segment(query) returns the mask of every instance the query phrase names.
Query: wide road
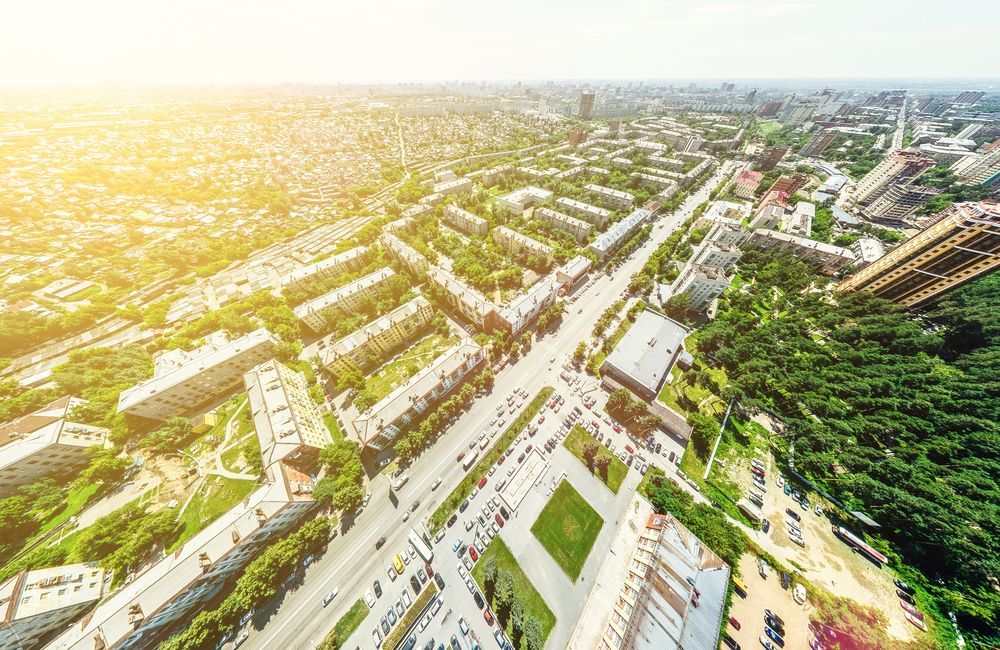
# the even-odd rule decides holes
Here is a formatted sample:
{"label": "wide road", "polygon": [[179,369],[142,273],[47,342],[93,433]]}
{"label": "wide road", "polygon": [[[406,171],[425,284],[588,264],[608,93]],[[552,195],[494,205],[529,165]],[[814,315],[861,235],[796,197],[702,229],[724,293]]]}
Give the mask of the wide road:
{"label": "wide road", "polygon": [[[372,499],[350,528],[331,542],[326,553],[305,570],[299,581],[284,591],[280,602],[254,616],[249,638],[240,648],[296,650],[316,647],[342,615],[378,578],[387,594],[376,603],[376,609],[386,609],[389,593],[396,597],[403,586],[400,581],[390,582],[385,569],[391,557],[404,548],[410,527],[421,525],[465,475],[456,457],[489,423],[496,412],[496,404],[518,386],[525,388],[532,398],[544,385],[558,386],[560,367],[581,341],[587,340],[602,311],[625,291],[632,275],[640,269],[647,258],[708,196],[711,190],[740,164],[732,161],[724,163],[704,186],[688,198],[673,214],[658,218],[649,239],[610,277],[601,272],[587,288],[578,291],[559,329],[536,341],[529,352],[497,375],[492,395],[476,401],[464,415],[415,461],[407,472],[410,481],[398,492],[399,503],[390,503],[387,477],[379,476],[371,484]],[[403,523],[400,516],[416,499],[421,502],[410,522]],[[325,609],[321,598],[337,586],[341,594]],[[370,627],[362,627],[355,639],[371,635]],[[387,543],[376,552],[375,542],[384,535]],[[432,493],[430,486],[439,476],[443,483]],[[435,554],[446,552],[444,546],[435,545]],[[370,647],[370,639],[360,645]]]}

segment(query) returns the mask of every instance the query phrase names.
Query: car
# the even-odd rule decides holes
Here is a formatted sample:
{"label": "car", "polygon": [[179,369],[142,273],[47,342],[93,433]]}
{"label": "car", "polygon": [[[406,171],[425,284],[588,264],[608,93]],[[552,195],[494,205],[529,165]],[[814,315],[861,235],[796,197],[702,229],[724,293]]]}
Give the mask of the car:
{"label": "car", "polygon": [[419,568],[416,574],[421,584],[426,584],[428,580],[428,576],[426,572],[425,572],[423,568]]}
{"label": "car", "polygon": [[470,629],[467,623],[463,617],[459,617],[459,627],[461,632],[464,636],[469,634]]}
{"label": "car", "polygon": [[390,626],[385,616],[381,616],[380,623],[383,634],[388,634],[390,630]]}
{"label": "car", "polygon": [[435,574],[435,572],[429,563],[425,563],[424,570],[425,572],[429,577],[433,577]]}
{"label": "car", "polygon": [[378,541],[377,539],[375,546],[376,550],[380,549],[385,543],[386,539],[383,535]]}
{"label": "car", "polygon": [[362,501],[362,507],[367,506],[372,496],[371,492],[366,492],[365,496]]}
{"label": "car", "polygon": [[442,479],[439,477],[432,483],[431,488],[432,491],[437,490],[435,489],[441,485]]}
{"label": "car", "polygon": [[379,581],[374,579],[373,584],[373,588],[376,598],[380,598],[382,594],[382,589]]}
{"label": "car", "polygon": [[467,508],[468,508],[470,501],[470,499],[466,499],[460,504],[459,511],[460,513],[464,513]]}
{"label": "car", "polygon": [[913,599],[909,594],[905,592],[900,589],[896,589],[896,593],[900,600],[914,606],[915,603]]}
{"label": "car", "polygon": [[764,612],[766,617],[769,617],[775,620],[780,626],[784,626],[784,622],[782,618],[769,609],[765,609]]}
{"label": "car", "polygon": [[372,636],[373,642],[376,648],[380,647],[382,642],[382,638],[378,628],[377,627],[373,629]]}
{"label": "car", "polygon": [[759,638],[760,644],[767,650],[776,650],[774,645],[762,634]]}
{"label": "car", "polygon": [[790,508],[786,508],[785,512],[789,517],[797,522],[801,521],[801,516],[796,512]]}
{"label": "car", "polygon": [[793,491],[790,483],[785,483],[783,490],[785,495],[791,495]]}
{"label": "car", "polygon": [[[402,603],[401,599],[397,599],[394,605],[397,616],[401,619],[405,611],[405,609]],[[405,594],[405,589],[404,592]]]}
{"label": "car", "polygon": [[391,564],[387,564],[386,569],[387,574],[392,582],[397,578],[397,573]]}
{"label": "car", "polygon": [[756,467],[752,467],[751,470],[754,475],[758,477],[762,478],[766,475],[765,474],[763,470]]}
{"label": "car", "polygon": [[420,594],[421,588],[420,583],[416,576],[411,576],[409,581],[411,586],[416,594]]}
{"label": "car", "polygon": [[443,590],[445,586],[445,583],[442,577],[439,573],[435,573],[434,578],[435,582],[440,590]]}
{"label": "car", "polygon": [[462,563],[457,563],[457,569],[460,576],[463,580],[467,579],[468,575],[467,571],[465,567]]}
{"label": "car", "polygon": [[471,577],[470,577],[466,579],[466,586],[470,592],[471,593],[476,593],[476,589],[475,582],[473,581]]}
{"label": "car", "polygon": [[785,483],[785,479],[781,476],[779,474],[776,478],[776,485],[779,487],[784,487]]}
{"label": "car", "polygon": [[392,561],[395,569],[397,573],[401,575],[404,571],[405,567],[404,560],[405,555],[396,554]]}
{"label": "car", "polygon": [[777,633],[782,636],[784,635],[784,627],[771,617],[765,616],[765,622],[766,626],[771,628]]}
{"label": "car", "polygon": [[499,513],[505,520],[510,518],[509,513],[504,505],[501,504],[499,507]]}
{"label": "car", "polygon": [[473,488],[468,499],[470,502],[475,499],[475,497],[479,494],[479,490],[478,487],[474,487],[476,488]]}
{"label": "car", "polygon": [[478,490],[482,490],[487,483],[489,478],[485,477],[484,476],[478,484],[477,488]]}
{"label": "car", "polygon": [[507,457],[506,454],[502,453],[498,459],[497,462],[497,466],[502,465],[504,461],[505,461]]}
{"label": "car", "polygon": [[469,545],[468,549],[471,557],[473,561],[477,561],[479,558],[479,554],[476,549],[473,545]]}
{"label": "car", "polygon": [[503,527],[505,523],[503,518],[501,517],[499,513],[494,513],[494,517],[497,524],[501,527]]}
{"label": "car", "polygon": [[814,508],[814,512],[817,516],[822,517],[824,513],[823,508],[819,505],[815,505]]}
{"label": "car", "polygon": [[670,451],[669,453],[668,460],[673,463],[676,457],[676,456],[674,451]]}
{"label": "car", "polygon": [[488,608],[483,610],[483,616],[488,626],[492,626],[494,622],[494,619],[492,614]]}
{"label": "car", "polygon": [[409,609],[412,605],[412,600],[410,595],[408,591],[404,588],[401,592],[401,599],[403,604],[406,609]]}
{"label": "car", "polygon": [[376,601],[375,596],[373,595],[371,590],[366,590],[364,596],[365,601],[369,608],[373,607]]}
{"label": "car", "polygon": [[537,424],[541,425],[545,420],[545,416],[543,415],[541,415],[537,420]]}
{"label": "car", "polygon": [[[419,625],[419,629],[421,632],[424,631],[429,624],[431,620],[432,615],[428,612],[421,620]],[[425,647],[425,650],[433,650],[433,639],[431,639]]]}
{"label": "car", "polygon": [[450,641],[450,645],[452,650],[461,650],[461,647],[457,639],[456,635],[452,634]]}
{"label": "car", "polygon": [[387,611],[386,618],[387,616],[390,626],[394,626],[397,621],[396,615],[392,606],[390,606]]}
{"label": "car", "polygon": [[525,449],[525,453],[529,453],[532,451],[533,447],[533,445],[532,444],[528,444]]}
{"label": "car", "polygon": [[435,600],[431,608],[431,616],[434,616],[440,609],[443,604],[443,596],[439,595]]}
{"label": "car", "polygon": [[[451,527],[456,523],[458,518],[457,514],[452,514],[452,515],[447,522],[447,527]],[[442,530],[439,534],[439,535],[443,535],[443,531]]]}
{"label": "car", "polygon": [[408,475],[403,474],[392,483],[392,490],[397,491],[403,487],[407,483],[409,479]]}
{"label": "car", "polygon": [[802,510],[807,511],[809,510],[810,503],[807,498],[803,498],[800,502],[800,506]]}
{"label": "car", "polygon": [[765,629],[765,634],[779,647],[783,648],[785,644],[782,636],[767,626]]}
{"label": "car", "polygon": [[893,581],[896,587],[900,590],[912,596],[916,590],[905,582],[898,579],[894,579]]}
{"label": "car", "polygon": [[731,637],[727,634],[723,633],[722,641],[726,646],[732,650],[740,650],[739,644]]}
{"label": "car", "polygon": [[473,597],[478,609],[482,609],[485,604],[484,600],[481,594],[477,591],[473,593]]}
{"label": "car", "polygon": [[483,552],[486,544],[478,535],[474,541],[475,548],[481,555]]}
{"label": "car", "polygon": [[[464,541],[461,537],[455,540],[452,546],[452,550],[457,553],[458,553],[460,549],[464,546]],[[458,554],[461,555],[461,553]]]}
{"label": "car", "polygon": [[741,629],[741,625],[739,621],[733,616],[730,616],[728,620],[730,624],[735,628],[733,629],[739,630]]}
{"label": "car", "polygon": [[769,520],[765,519],[762,520],[761,531],[766,534],[769,530],[771,525]]}

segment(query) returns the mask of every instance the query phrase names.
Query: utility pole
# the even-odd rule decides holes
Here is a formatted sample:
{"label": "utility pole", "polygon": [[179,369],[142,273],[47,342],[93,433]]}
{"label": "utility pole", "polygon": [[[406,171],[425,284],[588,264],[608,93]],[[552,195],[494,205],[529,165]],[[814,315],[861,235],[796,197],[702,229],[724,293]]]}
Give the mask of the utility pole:
{"label": "utility pole", "polygon": [[714,444],[710,458],[706,466],[706,469],[703,476],[703,481],[707,481],[713,463],[730,414],[733,405],[736,399],[735,395],[730,401],[718,436]]}

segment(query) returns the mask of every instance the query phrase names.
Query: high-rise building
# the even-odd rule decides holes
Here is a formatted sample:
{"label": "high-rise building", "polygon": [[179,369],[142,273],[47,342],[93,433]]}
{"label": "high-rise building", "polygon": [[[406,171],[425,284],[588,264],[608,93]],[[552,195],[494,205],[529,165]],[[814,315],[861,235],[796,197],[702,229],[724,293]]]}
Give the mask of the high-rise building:
{"label": "high-rise building", "polygon": [[757,116],[764,118],[774,118],[782,108],[783,102],[779,101],[767,101],[760,104],[757,109]]}
{"label": "high-rise building", "polygon": [[953,103],[958,104],[974,105],[980,101],[984,97],[985,93],[982,91],[963,91],[956,96],[952,101]]}
{"label": "high-rise building", "polygon": [[955,173],[959,182],[969,184],[990,185],[1000,183],[1000,147],[984,147],[983,152],[980,156],[964,158],[953,165],[952,169]]}
{"label": "high-rise building", "polygon": [[875,220],[903,221],[912,215],[921,207],[941,191],[935,189],[913,184],[903,184],[899,185],[891,185],[877,198],[872,201],[863,209],[863,213],[868,217]]}
{"label": "high-rise building", "polygon": [[568,138],[569,144],[572,146],[578,146],[586,141],[587,137],[587,132],[583,129],[573,129],[569,131]]}
{"label": "high-rise building", "polygon": [[803,156],[819,156],[828,148],[835,138],[837,132],[831,129],[823,129],[813,135],[807,143],[802,148],[798,153]]}
{"label": "high-rise building", "polygon": [[857,184],[852,198],[855,203],[862,205],[868,205],[884,193],[889,186],[910,183],[917,179],[927,170],[936,165],[935,161],[920,154],[903,150],[891,152]]}
{"label": "high-rise building", "polygon": [[924,230],[838,285],[840,291],[870,291],[876,295],[907,307],[916,307],[943,293],[996,269],[1000,264],[1000,203],[990,200],[954,204],[940,213]]}
{"label": "high-rise building", "polygon": [[581,94],[580,101],[579,116],[581,119],[588,120],[591,118],[593,110],[595,95],[592,91],[583,91]]}
{"label": "high-rise building", "polygon": [[788,147],[782,147],[770,147],[764,148],[761,152],[757,154],[756,161],[762,170],[767,171],[773,169],[784,157],[788,151]]}

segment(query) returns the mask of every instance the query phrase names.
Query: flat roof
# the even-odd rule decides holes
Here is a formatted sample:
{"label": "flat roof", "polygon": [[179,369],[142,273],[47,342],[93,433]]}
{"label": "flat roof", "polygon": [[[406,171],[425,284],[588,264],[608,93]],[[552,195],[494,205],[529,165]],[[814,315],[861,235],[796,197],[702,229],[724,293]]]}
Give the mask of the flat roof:
{"label": "flat roof", "polygon": [[653,392],[657,392],[683,348],[683,342],[689,332],[687,328],[673,320],[646,308],[639,314],[636,320],[602,365],[612,366],[618,373],[629,377],[635,382]]}

